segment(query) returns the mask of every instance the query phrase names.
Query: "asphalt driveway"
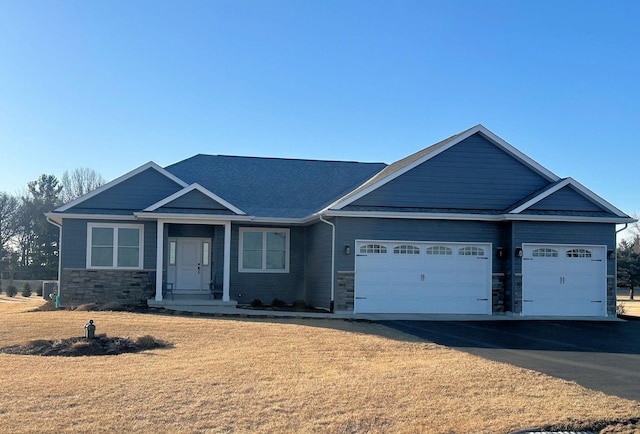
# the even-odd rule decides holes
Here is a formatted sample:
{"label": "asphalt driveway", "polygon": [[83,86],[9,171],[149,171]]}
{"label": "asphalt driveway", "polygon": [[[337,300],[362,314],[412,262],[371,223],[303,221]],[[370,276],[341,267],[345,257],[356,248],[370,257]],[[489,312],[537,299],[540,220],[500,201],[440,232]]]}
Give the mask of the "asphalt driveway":
{"label": "asphalt driveway", "polygon": [[575,382],[585,387],[625,398],[640,401],[640,321],[615,322],[559,321],[498,321],[454,322],[414,321],[381,321],[380,323],[427,340],[492,360],[511,364]]}

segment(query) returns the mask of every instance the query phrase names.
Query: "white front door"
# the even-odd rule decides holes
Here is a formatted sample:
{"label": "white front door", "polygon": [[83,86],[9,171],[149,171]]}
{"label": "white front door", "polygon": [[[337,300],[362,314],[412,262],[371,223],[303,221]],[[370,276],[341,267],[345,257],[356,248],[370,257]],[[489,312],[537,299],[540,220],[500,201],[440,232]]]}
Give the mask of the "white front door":
{"label": "white front door", "polygon": [[206,238],[176,238],[176,281],[175,288],[177,291],[184,290],[197,290],[208,291],[211,280],[211,240]]}

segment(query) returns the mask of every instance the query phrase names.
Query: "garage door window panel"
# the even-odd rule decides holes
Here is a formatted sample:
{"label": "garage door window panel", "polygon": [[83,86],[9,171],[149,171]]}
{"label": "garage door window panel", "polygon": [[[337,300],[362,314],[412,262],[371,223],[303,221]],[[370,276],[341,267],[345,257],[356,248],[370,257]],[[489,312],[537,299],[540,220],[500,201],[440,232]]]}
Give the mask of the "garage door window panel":
{"label": "garage door window panel", "polygon": [[377,244],[368,244],[360,247],[360,253],[363,254],[386,254],[387,252],[387,247],[383,245]]}
{"label": "garage door window panel", "polygon": [[590,258],[592,257],[592,253],[590,250],[584,249],[572,249],[567,251],[566,256],[569,258]]}
{"label": "garage door window panel", "polygon": [[468,247],[463,247],[458,250],[458,254],[461,256],[484,256],[484,249],[477,247],[473,246],[466,246]]}
{"label": "garage door window panel", "polygon": [[445,246],[431,246],[426,249],[426,253],[427,255],[438,256],[452,256],[453,252],[454,251],[450,248]]}
{"label": "garage door window panel", "polygon": [[558,256],[558,251],[554,249],[548,248],[541,248],[533,250],[532,255],[534,257],[555,258],[559,257]]}
{"label": "garage door window panel", "polygon": [[415,255],[420,254],[420,250],[419,247],[411,245],[402,245],[394,247],[393,252],[394,254],[409,255]]}

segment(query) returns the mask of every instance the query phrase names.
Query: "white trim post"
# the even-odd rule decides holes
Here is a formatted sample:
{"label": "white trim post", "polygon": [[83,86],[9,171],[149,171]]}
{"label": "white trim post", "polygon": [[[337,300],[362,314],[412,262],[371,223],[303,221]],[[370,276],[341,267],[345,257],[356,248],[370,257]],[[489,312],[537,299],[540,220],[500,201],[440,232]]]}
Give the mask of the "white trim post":
{"label": "white trim post", "polygon": [[162,301],[163,297],[163,286],[162,282],[163,278],[163,262],[164,240],[164,221],[159,219],[157,222],[157,238],[156,261],[156,280],[155,284],[156,288],[155,301]]}
{"label": "white trim post", "polygon": [[230,272],[231,266],[230,262],[231,252],[231,222],[229,221],[224,223],[224,244],[223,285],[223,301],[230,301],[229,287],[230,285]]}

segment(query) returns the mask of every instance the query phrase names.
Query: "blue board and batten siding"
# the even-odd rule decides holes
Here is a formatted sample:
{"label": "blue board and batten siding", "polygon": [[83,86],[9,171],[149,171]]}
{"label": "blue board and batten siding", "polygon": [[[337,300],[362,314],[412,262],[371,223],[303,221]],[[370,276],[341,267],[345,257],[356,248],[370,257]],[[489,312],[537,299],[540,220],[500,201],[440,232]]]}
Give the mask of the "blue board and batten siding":
{"label": "blue board and batten siding", "polygon": [[331,227],[325,223],[319,222],[306,228],[305,277],[304,275],[305,297],[305,301],[310,305],[321,308],[329,309],[331,300],[332,258],[331,250],[332,246],[332,235],[333,231]]}
{"label": "blue board and batten siding", "polygon": [[389,209],[400,208],[452,209],[459,210],[504,210],[525,197],[539,190],[548,184],[549,180],[537,173],[517,159],[481,136],[476,134],[387,183],[349,205],[344,209],[375,208]]}
{"label": "blue board and batten siding", "polygon": [[[355,246],[354,241],[358,239],[371,240],[442,242],[491,243],[493,247],[502,246],[508,232],[503,224],[492,222],[466,221],[387,219],[370,218],[336,218],[336,246],[350,245],[352,251],[352,255],[346,255],[343,248],[337,248],[336,261],[336,271],[354,271]],[[493,261],[494,272],[497,272],[497,261]]]}
{"label": "blue board and batten siding", "polygon": [[88,223],[121,224],[134,224],[143,226],[144,238],[143,246],[144,246],[143,268],[147,270],[155,270],[157,223],[149,221],[143,222],[121,221],[115,220],[106,222],[103,220],[63,219],[62,244],[64,251],[64,255],[62,255],[62,268],[81,269],[87,268],[87,233]]}
{"label": "blue board and batten siding", "polygon": [[567,186],[527,208],[526,212],[531,213],[537,211],[559,211],[570,212],[574,215],[578,214],[601,213],[608,215],[613,216],[612,212],[608,212],[569,186]]}
{"label": "blue board and batten siding", "polygon": [[201,213],[221,215],[228,215],[235,214],[226,207],[218,202],[208,197],[199,191],[194,190],[164,205],[155,212],[166,212],[185,213],[196,214]]}
{"label": "blue board and batten siding", "polygon": [[126,211],[132,212],[141,210],[160,201],[182,189],[182,187],[154,169],[150,168],[85,200],[68,210],[68,212],[82,213],[87,212],[99,214],[101,210],[117,211],[121,212]]}
{"label": "blue board and batten siding", "polygon": [[[267,273],[261,272],[240,272],[238,268],[239,252],[239,227],[254,227],[243,223],[242,225],[232,225],[231,246],[230,298],[242,304],[249,304],[255,299],[259,299],[265,304],[270,304],[276,298],[291,303],[304,298],[305,237],[305,227],[290,227],[290,252],[289,273],[271,272]],[[274,228],[283,228],[281,225]],[[262,225],[256,227],[267,227]]]}
{"label": "blue board and batten siding", "polygon": [[[513,222],[512,231],[513,243],[515,247],[521,247],[523,243],[569,244],[578,245],[606,245],[608,250],[615,250],[616,246],[615,224],[597,223],[578,223],[556,222],[523,222]],[[607,274],[611,275],[615,275],[615,260],[610,258],[607,262]],[[522,273],[522,261],[514,261],[513,273]]]}

